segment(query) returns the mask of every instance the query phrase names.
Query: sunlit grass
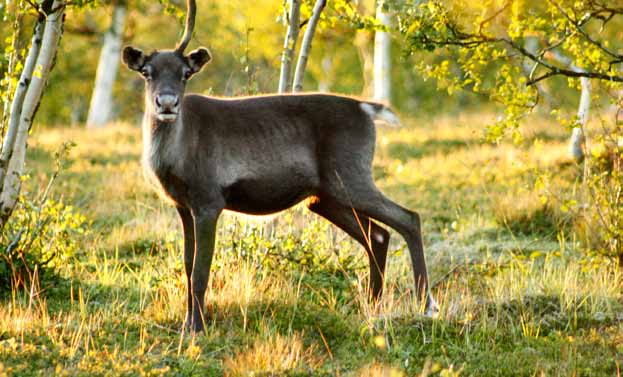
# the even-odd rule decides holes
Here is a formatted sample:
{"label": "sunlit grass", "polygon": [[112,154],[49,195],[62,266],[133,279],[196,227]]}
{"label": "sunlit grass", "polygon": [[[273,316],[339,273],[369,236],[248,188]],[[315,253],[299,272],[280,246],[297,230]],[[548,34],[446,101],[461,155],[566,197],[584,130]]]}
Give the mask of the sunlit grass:
{"label": "sunlit grass", "polygon": [[[523,145],[492,145],[481,142],[481,128],[488,115],[473,114],[455,118],[441,118],[430,124],[414,123],[399,131],[380,127],[375,172],[378,184],[391,198],[422,213],[427,257],[434,294],[442,309],[437,319],[424,318],[412,294],[413,284],[408,254],[402,239],[392,231],[384,298],[377,307],[367,301],[367,259],[359,245],[300,206],[276,217],[260,220],[226,214],[220,219],[216,257],[206,299],[211,317],[205,335],[192,336],[181,331],[186,309],[186,280],[182,261],[180,227],[175,210],[162,202],[143,180],[139,162],[142,145],[139,129],[121,123],[100,131],[76,129],[46,130],[33,135],[30,190],[34,190],[52,168],[50,156],[62,141],[73,139],[77,144],[53,193],[73,203],[93,222],[74,263],[63,268],[59,279],[42,292],[15,292],[0,303],[0,370],[13,374],[120,375],[217,375],[310,374],[380,376],[461,374],[472,375],[615,375],[623,352],[621,273],[608,260],[583,256],[571,234],[559,232],[555,220],[565,216],[544,206],[540,188],[535,188],[535,169],[556,174],[555,186],[546,188],[563,194],[573,187],[575,173],[566,156],[565,134],[550,128],[545,121],[532,125]],[[281,265],[279,255],[299,255],[303,249],[318,257]],[[535,143],[532,134],[544,139]]]}

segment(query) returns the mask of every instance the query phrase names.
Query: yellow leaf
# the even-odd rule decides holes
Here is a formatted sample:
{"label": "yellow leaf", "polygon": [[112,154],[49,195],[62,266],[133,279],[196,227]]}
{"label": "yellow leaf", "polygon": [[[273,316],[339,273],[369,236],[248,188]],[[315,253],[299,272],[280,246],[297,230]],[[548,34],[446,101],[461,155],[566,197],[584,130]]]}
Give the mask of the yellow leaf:
{"label": "yellow leaf", "polygon": [[386,347],[386,341],[383,335],[378,335],[373,338],[373,341],[375,345],[375,346],[381,349],[385,349]]}

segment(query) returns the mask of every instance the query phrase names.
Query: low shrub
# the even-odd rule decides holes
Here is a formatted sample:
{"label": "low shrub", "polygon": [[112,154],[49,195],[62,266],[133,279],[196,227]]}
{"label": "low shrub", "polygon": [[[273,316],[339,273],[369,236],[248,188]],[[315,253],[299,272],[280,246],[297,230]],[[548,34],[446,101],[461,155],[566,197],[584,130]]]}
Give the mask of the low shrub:
{"label": "low shrub", "polygon": [[0,259],[0,293],[9,292],[13,289],[28,287],[34,281],[47,277],[60,266],[68,262],[76,250],[76,237],[84,234],[86,230],[86,218],[73,207],[65,204],[61,201],[47,200],[43,203],[38,203],[28,200],[21,196],[15,209],[1,236],[0,241],[5,246]]}
{"label": "low shrub", "polygon": [[[20,195],[15,207],[0,236],[0,245],[3,245],[0,254],[0,295],[21,288],[29,287],[33,284],[37,284],[57,271],[60,266],[67,263],[74,254],[77,248],[76,237],[85,234],[87,224],[86,219],[76,208],[66,204],[60,199],[53,199],[49,197],[53,185],[63,167],[63,159],[74,143],[64,143],[55,155],[56,168],[43,192],[34,199],[28,199],[26,194]],[[22,179],[28,179],[27,175]]]}
{"label": "low shrub", "polygon": [[579,211],[582,215],[579,219],[577,227],[589,250],[618,260],[620,266],[623,266],[623,144],[610,141],[619,139],[614,134],[599,139],[587,159],[585,171],[585,205],[581,207]]}

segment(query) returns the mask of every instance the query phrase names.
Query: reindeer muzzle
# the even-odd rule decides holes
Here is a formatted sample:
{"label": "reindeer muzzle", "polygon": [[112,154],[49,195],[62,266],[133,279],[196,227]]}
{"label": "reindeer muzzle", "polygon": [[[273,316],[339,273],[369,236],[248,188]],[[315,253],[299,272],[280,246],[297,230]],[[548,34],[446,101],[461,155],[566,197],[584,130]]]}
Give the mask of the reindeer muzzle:
{"label": "reindeer muzzle", "polygon": [[180,103],[178,95],[165,93],[157,95],[155,99],[156,116],[160,121],[167,122],[174,122],[177,118],[179,111]]}

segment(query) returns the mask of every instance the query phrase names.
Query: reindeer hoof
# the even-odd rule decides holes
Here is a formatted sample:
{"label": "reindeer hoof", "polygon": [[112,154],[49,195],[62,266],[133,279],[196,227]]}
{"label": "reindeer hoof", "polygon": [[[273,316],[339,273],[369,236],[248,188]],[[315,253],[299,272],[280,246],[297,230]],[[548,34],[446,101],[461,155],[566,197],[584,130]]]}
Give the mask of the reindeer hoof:
{"label": "reindeer hoof", "polygon": [[190,334],[195,334],[199,333],[204,332],[205,328],[203,324],[204,323],[195,323],[185,322],[184,325],[184,332]]}
{"label": "reindeer hoof", "polygon": [[195,333],[195,334],[204,332],[205,329],[203,323],[201,322],[196,323],[192,324],[191,327],[191,333]]}
{"label": "reindeer hoof", "polygon": [[203,332],[205,328],[203,322],[201,321],[193,322],[192,319],[188,318],[184,321],[183,330],[185,333],[192,334],[199,333]]}

